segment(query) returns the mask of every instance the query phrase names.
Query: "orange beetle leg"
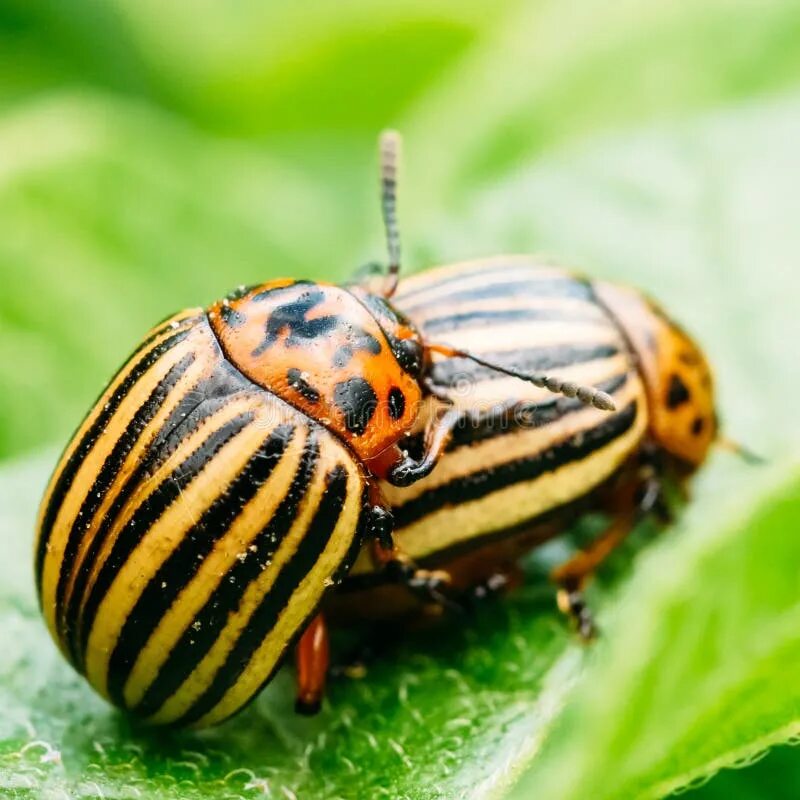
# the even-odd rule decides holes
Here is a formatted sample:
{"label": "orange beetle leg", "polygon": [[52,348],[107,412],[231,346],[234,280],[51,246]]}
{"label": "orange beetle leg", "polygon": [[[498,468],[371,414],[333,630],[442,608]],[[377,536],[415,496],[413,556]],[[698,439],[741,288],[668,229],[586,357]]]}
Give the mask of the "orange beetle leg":
{"label": "orange beetle leg", "polygon": [[552,571],[551,579],[559,586],[556,597],[559,610],[571,619],[581,639],[588,641],[596,637],[597,631],[592,614],[584,599],[583,589],[598,567],[632,530],[635,523],[635,515],[629,514],[615,519],[609,526],[587,549],[580,551],[567,561]]}
{"label": "orange beetle leg", "polygon": [[583,594],[585,586],[600,566],[631,532],[639,521],[653,510],[657,510],[661,499],[660,484],[654,475],[649,475],[644,481],[629,483],[612,501],[612,510],[617,514],[606,530],[587,547],[551,572],[551,580],[559,586],[556,597],[559,610],[572,620],[581,638],[587,641],[595,637],[597,632],[591,611],[586,604]]}
{"label": "orange beetle leg", "polygon": [[306,715],[313,715],[320,711],[329,664],[329,637],[323,615],[321,613],[314,617],[296,644],[295,651],[297,678],[297,695],[295,707],[297,712]]}

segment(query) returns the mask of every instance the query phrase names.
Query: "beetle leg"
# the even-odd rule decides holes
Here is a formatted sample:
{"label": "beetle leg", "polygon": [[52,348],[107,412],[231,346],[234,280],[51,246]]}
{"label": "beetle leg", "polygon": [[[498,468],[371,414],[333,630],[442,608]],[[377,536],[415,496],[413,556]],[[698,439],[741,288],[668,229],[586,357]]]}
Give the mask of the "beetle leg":
{"label": "beetle leg", "polygon": [[381,505],[373,505],[370,510],[371,516],[370,523],[367,534],[385,548],[391,548],[393,545],[392,533],[393,529],[393,517],[390,511]]}
{"label": "beetle leg", "polygon": [[524,581],[522,569],[517,563],[510,563],[498,569],[487,578],[472,586],[469,591],[469,600],[473,604],[481,602],[504,594],[511,589],[520,586]]}
{"label": "beetle leg", "polygon": [[383,566],[383,573],[388,580],[403,585],[422,602],[453,610],[462,611],[461,607],[445,593],[452,583],[451,575],[446,570],[430,570],[422,569],[396,546],[387,550],[376,541],[373,547],[373,557],[378,565]]}
{"label": "beetle leg", "polygon": [[393,486],[406,487],[427,476],[433,470],[451,438],[454,429],[465,417],[464,411],[452,407],[429,423],[425,432],[425,444],[423,456],[418,461],[408,455],[388,471],[387,479]]}
{"label": "beetle leg", "polygon": [[573,620],[582,639],[587,640],[593,639],[597,632],[589,609],[583,595],[584,588],[599,567],[634,528],[642,518],[661,506],[661,486],[655,474],[649,474],[645,480],[634,488],[634,506],[621,509],[605,531],[586,548],[552,571],[551,578],[558,586],[557,601],[559,609]]}
{"label": "beetle leg", "polygon": [[592,613],[584,598],[584,588],[598,567],[628,534],[633,528],[634,518],[630,514],[616,518],[601,536],[596,539],[588,548],[579,552],[551,572],[551,579],[558,587],[556,598],[558,607],[573,623],[581,639],[588,641],[594,638],[597,632]]}
{"label": "beetle leg", "polygon": [[367,536],[386,550],[390,550],[395,546],[391,535],[394,528],[394,518],[391,511],[387,508],[382,497],[376,498],[373,493],[377,492],[380,496],[380,489],[374,483],[370,489],[373,494],[370,498],[369,519],[369,525],[367,529]]}
{"label": "beetle leg", "polygon": [[305,715],[313,715],[320,711],[329,664],[329,637],[323,615],[319,613],[310,622],[295,646],[295,656],[297,680],[297,693],[295,708],[298,713]]}
{"label": "beetle leg", "polygon": [[464,611],[462,607],[445,593],[452,582],[449,573],[443,570],[427,570],[419,568],[409,563],[395,561],[390,563],[399,567],[397,572],[398,580],[404,584],[410,591],[424,602],[434,604],[438,607],[458,612]]}
{"label": "beetle leg", "polygon": [[392,535],[394,524],[393,516],[383,496],[378,483],[371,480],[368,485],[368,509],[369,519],[366,536],[379,544],[381,548],[388,550],[393,549],[393,542]]}
{"label": "beetle leg", "polygon": [[[444,452],[456,427],[463,424],[477,428],[486,421],[500,419],[505,426],[534,427],[537,421],[534,414],[535,408],[528,400],[522,401],[508,400],[486,409],[479,410],[450,407],[429,423],[425,430],[423,455],[418,461],[408,455],[388,470],[386,480],[395,486],[406,487],[430,474]],[[438,398],[452,405],[453,400],[445,394],[437,394],[432,388],[435,384],[429,383],[428,390]]]}
{"label": "beetle leg", "polygon": [[582,641],[589,642],[597,636],[597,628],[594,622],[593,614],[587,605],[582,591],[578,590],[571,591],[562,587],[557,593],[556,597],[559,610],[571,620]]}

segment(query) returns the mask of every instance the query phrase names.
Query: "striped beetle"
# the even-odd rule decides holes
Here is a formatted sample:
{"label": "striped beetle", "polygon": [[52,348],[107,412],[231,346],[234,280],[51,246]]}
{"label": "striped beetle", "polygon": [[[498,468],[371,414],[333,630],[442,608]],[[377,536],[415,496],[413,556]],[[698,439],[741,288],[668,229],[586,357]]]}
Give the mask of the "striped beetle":
{"label": "striped beetle", "polygon": [[[432,269],[403,280],[392,302],[414,322],[421,334],[470,351],[471,361],[457,354],[435,355],[428,371],[429,397],[407,447],[413,453],[425,448],[424,426],[432,419],[449,419],[453,431],[433,472],[410,487],[381,486],[395,518],[394,546],[411,561],[438,577],[442,598],[502,588],[519,580],[517,560],[532,547],[564,531],[581,513],[604,512],[612,518],[606,533],[553,572],[560,608],[571,616],[582,636],[590,639],[595,628],[581,593],[588,579],[641,518],[652,512],[670,518],[660,488],[665,481],[684,491],[689,478],[704,461],[714,441],[745,451],[719,436],[712,379],[706,359],[693,340],[656,305],[634,290],[584,277],[531,256],[503,256]],[[370,548],[364,548],[341,588],[327,605],[334,615],[382,617],[414,610],[410,600],[387,585],[386,572]],[[575,398],[555,397],[532,385],[486,367],[489,362],[525,370],[553,369],[564,378],[595,386],[609,394],[617,408],[610,413],[584,405]]]}
{"label": "striped beetle", "polygon": [[614,410],[614,400],[601,390],[542,372],[525,372],[424,338],[388,300],[397,288],[400,259],[395,210],[396,134],[382,139],[382,203],[390,265],[379,289],[280,279],[236,292],[208,308],[182,311],[154,329],[110,383],[67,445],[46,491],[39,514],[35,570],[40,603],[48,628],[68,661],[108,700],[157,724],[204,726],[220,722],[243,707],[274,674],[288,648],[296,642],[299,711],[317,709],[328,665],[325,626],[316,612],[328,589],[342,580],[365,540],[372,540],[385,570],[425,597],[438,597],[438,577],[422,571],[392,543],[392,521],[377,480],[407,487],[432,473],[454,428],[454,415],[431,416],[419,455],[399,448],[419,416],[422,398],[434,390],[429,378],[433,353],[461,357],[604,411]]}
{"label": "striped beetle", "polygon": [[[432,419],[451,432],[440,439],[436,469],[410,487],[380,486],[393,514],[395,559],[387,570],[383,552],[365,545],[340,588],[327,597],[323,614],[337,618],[383,619],[419,611],[419,600],[393,586],[404,559],[428,588],[435,585],[439,607],[505,589],[521,580],[518,559],[538,544],[559,535],[585,513],[602,512],[610,519],[607,529],[585,548],[552,571],[558,606],[571,620],[582,638],[591,639],[596,629],[582,593],[589,579],[640,520],[650,516],[665,524],[673,515],[662,488],[667,485],[685,497],[689,480],[706,459],[712,445],[724,446],[752,464],[761,458],[721,435],[715,409],[713,380],[707,360],[693,339],[654,302],[633,289],[585,277],[532,256],[497,256],[436,268],[402,280],[392,305],[412,321],[424,339],[438,339],[426,374],[427,398],[405,449],[419,456],[429,447]],[[596,387],[610,396],[615,407],[609,413],[583,404],[578,397],[548,395],[543,388],[515,378],[517,371],[555,370],[561,379]]]}

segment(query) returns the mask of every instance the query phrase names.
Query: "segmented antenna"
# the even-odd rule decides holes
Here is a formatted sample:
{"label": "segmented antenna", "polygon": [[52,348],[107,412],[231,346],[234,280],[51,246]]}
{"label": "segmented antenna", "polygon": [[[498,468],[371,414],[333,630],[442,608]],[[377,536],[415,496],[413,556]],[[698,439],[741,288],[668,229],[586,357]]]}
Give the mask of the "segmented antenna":
{"label": "segmented antenna", "polygon": [[762,465],[767,463],[767,459],[738,442],[718,434],[715,438],[716,444],[722,448],[736,455],[749,465]]}
{"label": "segmented antenna", "polygon": [[383,292],[383,297],[392,297],[398,285],[401,259],[401,250],[397,214],[397,175],[401,144],[400,133],[388,129],[381,134],[379,144],[380,154],[381,204],[389,262]]}
{"label": "segmented antenna", "polygon": [[528,373],[517,370],[512,367],[506,367],[486,360],[471,352],[452,348],[446,345],[431,344],[426,342],[426,349],[448,357],[458,357],[467,359],[493,370],[525,381],[554,393],[571,398],[576,397],[582,402],[601,410],[610,411],[616,410],[616,405],[612,397],[607,393],[592,387],[579,384],[542,373]]}

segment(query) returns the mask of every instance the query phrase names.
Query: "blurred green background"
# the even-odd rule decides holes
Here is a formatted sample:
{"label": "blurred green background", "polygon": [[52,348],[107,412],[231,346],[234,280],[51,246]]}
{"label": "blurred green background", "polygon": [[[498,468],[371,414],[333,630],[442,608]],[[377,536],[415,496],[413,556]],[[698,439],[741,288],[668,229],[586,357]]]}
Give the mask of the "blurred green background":
{"label": "blurred green background", "polygon": [[[494,0],[423,0],[280,3],[264,0],[0,0],[0,460],[0,637],[17,645],[0,654],[0,796],[19,797],[356,797],[463,798],[503,796],[512,778],[532,766],[520,798],[544,785],[542,797],[654,797],[800,734],[800,608],[797,489],[798,442],[800,239],[800,7],[795,0]],[[405,135],[401,216],[407,269],[503,251],[545,251],[594,274],[643,286],[699,335],[717,369],[725,427],[778,464],[765,478],[718,457],[701,480],[688,524],[646,558],[645,579],[601,585],[594,602],[609,607],[610,635],[585,667],[540,586],[447,638],[406,644],[362,686],[334,685],[331,710],[308,726],[288,716],[287,679],[251,712],[205,739],[153,739],[127,727],[75,681],[40,629],[25,563],[35,507],[56,446],[62,445],[106,380],[150,325],[178,308],[208,303],[234,286],[284,275],[342,279],[383,253],[377,193],[376,136],[389,125]],[[696,793],[698,800],[800,797],[797,751],[783,748],[748,770],[724,773]],[[540,761],[534,755],[568,697],[567,711]],[[730,513],[731,497],[748,496],[739,515]]]}

